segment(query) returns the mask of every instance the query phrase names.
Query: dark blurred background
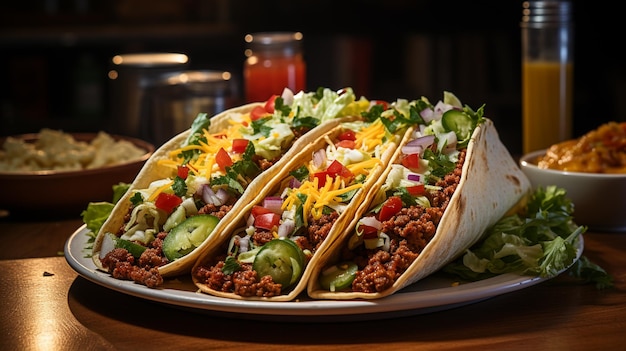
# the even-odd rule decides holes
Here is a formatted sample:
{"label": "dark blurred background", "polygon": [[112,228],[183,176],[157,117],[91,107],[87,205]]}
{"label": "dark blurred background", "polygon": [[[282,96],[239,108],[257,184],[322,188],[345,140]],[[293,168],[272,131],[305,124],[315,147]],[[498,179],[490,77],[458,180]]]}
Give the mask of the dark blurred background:
{"label": "dark blurred background", "polygon": [[[26,2],[1,2],[0,11],[0,135],[35,132],[43,127],[58,128],[68,131],[110,130],[110,88],[107,76],[111,57],[117,54],[141,52],[177,52],[189,55],[189,68],[228,70],[241,81],[245,44],[242,37],[248,32],[278,30],[300,31],[304,33],[304,52],[308,67],[308,90],[323,86],[335,89],[351,85],[357,94],[373,99],[394,100],[399,97],[413,99],[425,96],[436,102],[445,90],[454,92],[464,103],[476,108],[485,103],[487,115],[494,120],[504,142],[515,155],[521,153],[521,88],[520,27],[522,1],[475,1],[453,2],[418,0],[368,0],[356,2],[320,0],[280,0],[258,1],[232,0],[35,0]],[[574,134],[578,136],[609,120],[626,121],[626,108],[620,103],[626,92],[626,68],[620,55],[623,29],[619,27],[618,11],[603,2],[573,1],[575,14],[575,85]]]}

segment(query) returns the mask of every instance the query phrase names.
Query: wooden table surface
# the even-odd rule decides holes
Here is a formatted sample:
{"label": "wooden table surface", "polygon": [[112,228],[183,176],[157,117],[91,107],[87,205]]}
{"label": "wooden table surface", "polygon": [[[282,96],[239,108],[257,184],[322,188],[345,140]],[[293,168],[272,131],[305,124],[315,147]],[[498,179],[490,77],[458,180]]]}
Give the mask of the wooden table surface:
{"label": "wooden table surface", "polygon": [[599,291],[594,285],[582,284],[565,274],[533,286],[453,309],[398,318],[349,322],[319,322],[309,323],[254,320],[216,316],[157,303],[117,292],[84,279],[73,270],[62,255],[64,243],[82,224],[80,218],[40,220],[0,217],[0,284],[0,350],[180,350],[209,349],[254,351],[285,347],[290,350],[365,350],[374,347],[387,350],[421,349],[426,350],[616,350],[625,348],[626,320],[626,233],[586,233],[584,255],[608,271],[615,279],[615,288]]}

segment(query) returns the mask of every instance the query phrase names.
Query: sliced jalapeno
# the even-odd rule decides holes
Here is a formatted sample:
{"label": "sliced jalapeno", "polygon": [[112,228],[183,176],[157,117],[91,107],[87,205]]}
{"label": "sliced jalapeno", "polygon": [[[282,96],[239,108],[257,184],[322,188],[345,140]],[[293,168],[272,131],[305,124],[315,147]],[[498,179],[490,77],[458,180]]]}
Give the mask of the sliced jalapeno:
{"label": "sliced jalapeno", "polygon": [[275,239],[265,243],[256,255],[253,264],[253,269],[257,272],[259,277],[267,276],[271,276],[274,282],[282,285],[283,290],[295,284],[300,278],[303,272],[305,263],[304,253],[296,243],[288,239]]}
{"label": "sliced jalapeno", "polygon": [[202,214],[204,215],[196,215],[188,218],[173,228],[168,234],[163,241],[163,252],[166,258],[171,262],[188,254],[199,246],[211,233],[220,219],[212,215]]}
{"label": "sliced jalapeno", "polygon": [[332,292],[346,289],[350,287],[355,278],[358,267],[355,263],[346,261],[347,262],[341,262],[326,269],[322,273],[319,279],[319,282],[322,288],[329,290]]}

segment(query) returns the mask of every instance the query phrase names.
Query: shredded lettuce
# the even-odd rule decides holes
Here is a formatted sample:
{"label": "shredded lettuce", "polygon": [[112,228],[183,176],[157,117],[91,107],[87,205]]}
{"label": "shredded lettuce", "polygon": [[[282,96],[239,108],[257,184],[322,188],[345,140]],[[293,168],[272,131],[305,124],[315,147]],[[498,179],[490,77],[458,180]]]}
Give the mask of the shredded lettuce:
{"label": "shredded lettuce", "polygon": [[88,204],[86,209],[82,211],[81,215],[88,231],[87,234],[88,235],[87,248],[90,249],[100,229],[111,213],[115,205],[126,192],[129,188],[131,184],[124,183],[120,183],[112,186],[113,193],[112,202],[108,202],[104,201],[100,202],[92,202]]}

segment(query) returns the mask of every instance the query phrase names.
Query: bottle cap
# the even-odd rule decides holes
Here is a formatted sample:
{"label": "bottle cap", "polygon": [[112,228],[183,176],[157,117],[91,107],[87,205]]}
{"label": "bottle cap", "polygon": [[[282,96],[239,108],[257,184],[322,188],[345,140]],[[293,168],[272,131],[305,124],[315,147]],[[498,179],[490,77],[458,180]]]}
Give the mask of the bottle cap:
{"label": "bottle cap", "polygon": [[571,22],[572,6],[569,1],[524,1],[522,6],[523,8],[522,15],[522,24],[543,23],[558,23]]}
{"label": "bottle cap", "polygon": [[245,54],[249,57],[253,53],[250,51],[260,51],[282,53],[286,55],[292,55],[301,50],[302,45],[303,35],[301,32],[261,32],[257,33],[253,33],[245,35],[244,39],[248,45],[248,49]]}

